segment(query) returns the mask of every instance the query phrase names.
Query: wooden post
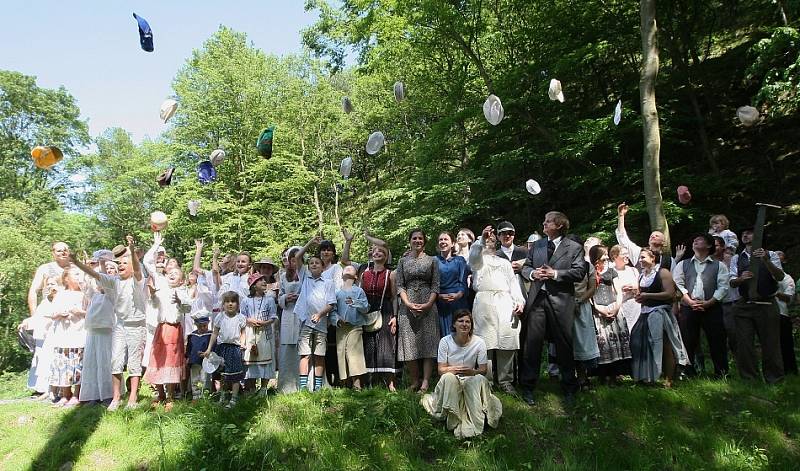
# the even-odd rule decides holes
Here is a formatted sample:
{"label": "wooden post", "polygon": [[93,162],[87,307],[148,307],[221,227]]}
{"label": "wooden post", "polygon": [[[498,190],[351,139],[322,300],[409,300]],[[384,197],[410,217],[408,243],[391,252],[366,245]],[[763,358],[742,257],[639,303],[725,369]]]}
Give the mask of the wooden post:
{"label": "wooden post", "polygon": [[748,290],[749,297],[751,301],[755,300],[759,298],[757,287],[758,287],[758,279],[760,270],[763,264],[762,260],[757,260],[751,255],[755,250],[763,248],[763,241],[764,229],[766,218],[766,210],[768,207],[780,209],[780,206],[762,203],[756,203],[757,209],[757,216],[753,231],[753,238],[751,244],[751,249],[750,266],[749,270],[753,276],[749,285]]}

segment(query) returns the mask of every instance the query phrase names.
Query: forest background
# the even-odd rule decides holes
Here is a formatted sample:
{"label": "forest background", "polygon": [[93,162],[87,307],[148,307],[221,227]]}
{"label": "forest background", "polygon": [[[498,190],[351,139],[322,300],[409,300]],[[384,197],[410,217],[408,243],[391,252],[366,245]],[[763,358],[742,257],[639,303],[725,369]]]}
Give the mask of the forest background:
{"label": "forest background", "polygon": [[[624,0],[413,0],[306,0],[306,8],[319,12],[319,21],[303,32],[305,54],[279,57],[265,54],[250,43],[246,34],[223,26],[177,68],[172,87],[180,108],[161,137],[135,144],[124,129],[112,128],[92,138],[69,90],[39,88],[34,77],[0,70],[0,371],[24,368],[29,359],[13,341],[16,325],[27,315],[26,294],[35,267],[50,259],[50,243],[61,239],[78,251],[112,247],[131,232],[144,247],[150,243],[148,216],[154,209],[167,212],[171,224],[165,232],[167,251],[188,263],[197,237],[226,251],[249,250],[255,257],[277,257],[286,246],[303,243],[320,230],[317,206],[322,213],[322,232],[341,246],[342,240],[335,218],[337,187],[341,225],[358,234],[367,229],[389,241],[396,253],[402,253],[408,229],[421,226],[432,236],[442,230],[474,229],[506,219],[516,224],[519,243],[540,226],[545,212],[556,209],[569,214],[575,234],[595,234],[613,245],[617,203],[629,202],[628,228],[633,240],[643,243],[651,228],[643,196],[643,142],[639,83],[642,60],[640,3]],[[756,201],[784,207],[770,215],[769,246],[788,253],[787,273],[798,275],[800,219],[798,157],[800,153],[800,0],[667,0],[658,2],[656,12],[661,67],[656,84],[661,143],[660,162],[664,213],[674,244],[707,227],[709,214],[726,213],[735,232],[753,225]],[[29,151],[36,145],[58,145],[67,155],[63,162],[47,172],[33,167]],[[227,152],[215,182],[203,186],[196,178],[196,165],[218,147]],[[502,98],[506,119],[494,127],[483,118],[482,104],[490,93]],[[275,125],[274,154],[269,161],[257,155],[255,142],[262,128]],[[755,105],[763,115],[760,124],[746,128],[736,118],[737,107]],[[376,156],[365,153],[366,136],[380,129],[388,145]],[[546,90],[552,77],[564,85],[565,103],[550,101]],[[169,166],[177,167],[172,185],[161,189],[155,177]],[[677,203],[676,186],[687,185],[694,196],[688,205]],[[349,180],[339,176],[339,162],[349,156],[355,164]],[[406,99],[396,102],[391,88],[396,80],[406,83]],[[544,191],[533,197],[524,190],[527,178],[538,180]],[[365,260],[366,242],[356,237],[353,259]],[[198,215],[191,218],[186,205],[189,200],[201,201]],[[618,127],[611,119],[618,99],[624,107]],[[343,113],[341,99],[349,96],[355,111]]]}

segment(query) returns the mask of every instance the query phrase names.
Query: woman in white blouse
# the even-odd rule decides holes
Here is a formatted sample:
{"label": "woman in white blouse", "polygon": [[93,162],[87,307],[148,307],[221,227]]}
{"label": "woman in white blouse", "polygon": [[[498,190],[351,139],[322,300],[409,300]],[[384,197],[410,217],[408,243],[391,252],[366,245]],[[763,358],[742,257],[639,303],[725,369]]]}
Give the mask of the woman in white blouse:
{"label": "woman in white blouse", "polygon": [[469,310],[458,310],[453,315],[453,333],[442,338],[438,347],[438,371],[441,377],[433,393],[424,395],[421,400],[421,404],[434,418],[446,420],[446,426],[459,438],[466,438],[480,435],[483,431],[485,422],[495,429],[502,414],[502,405],[498,398],[491,394],[489,382],[484,375],[487,370],[487,352],[485,342],[478,336],[473,334],[473,319]]}
{"label": "woman in white blouse", "polygon": [[53,309],[50,314],[53,321],[52,333],[53,337],[54,356],[51,364],[50,385],[62,389],[62,399],[55,405],[71,407],[79,404],[79,398],[86,333],[85,327],[86,301],[80,285],[81,273],[78,268],[71,268],[64,271],[62,278],[65,289],[57,293],[53,303]]}

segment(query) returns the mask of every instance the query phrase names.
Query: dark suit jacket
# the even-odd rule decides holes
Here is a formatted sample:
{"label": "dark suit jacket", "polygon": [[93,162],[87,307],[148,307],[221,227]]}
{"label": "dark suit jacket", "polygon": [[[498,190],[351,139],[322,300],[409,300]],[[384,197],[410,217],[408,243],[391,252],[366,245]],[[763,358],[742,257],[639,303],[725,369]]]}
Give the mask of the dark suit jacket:
{"label": "dark suit jacket", "polygon": [[514,261],[524,259],[527,257],[528,253],[527,249],[523,247],[517,246],[515,244],[510,260],[499,246],[496,251],[496,255],[502,258],[506,259],[510,261]]}
{"label": "dark suit jacket", "polygon": [[554,308],[561,313],[565,312],[574,313],[574,283],[581,281],[586,274],[586,265],[584,259],[584,251],[582,246],[568,239],[563,238],[548,262],[547,257],[547,239],[543,238],[535,242],[533,249],[529,253],[522,270],[523,277],[529,280],[532,272],[546,264],[558,271],[556,280],[532,281],[525,308],[526,314],[532,309],[537,296],[544,285]]}
{"label": "dark suit jacket", "polygon": [[[514,245],[514,248],[510,260],[502,250],[499,246],[495,252],[498,257],[511,261],[509,262],[514,261],[526,259],[528,254],[528,250],[524,247]],[[516,275],[524,298],[527,299],[528,293],[528,288],[529,282],[520,274]]]}

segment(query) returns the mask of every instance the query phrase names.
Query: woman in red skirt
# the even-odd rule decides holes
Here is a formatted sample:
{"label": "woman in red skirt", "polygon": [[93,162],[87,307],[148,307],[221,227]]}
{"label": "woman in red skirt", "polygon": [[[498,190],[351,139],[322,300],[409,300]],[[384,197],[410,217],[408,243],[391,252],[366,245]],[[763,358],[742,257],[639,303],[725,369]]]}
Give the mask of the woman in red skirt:
{"label": "woman in red skirt", "polygon": [[[170,268],[162,276],[155,269],[149,272],[153,275],[154,289],[150,301],[158,311],[158,323],[154,336],[149,362],[144,378],[149,383],[156,386],[158,396],[153,405],[164,403],[167,411],[171,410],[175,392],[175,387],[185,379],[185,352],[183,330],[183,316],[191,310],[191,301],[183,281],[183,272],[178,268]],[[154,254],[160,244],[160,233],[155,233],[155,243],[143,260],[146,265],[153,259],[147,255]]]}

